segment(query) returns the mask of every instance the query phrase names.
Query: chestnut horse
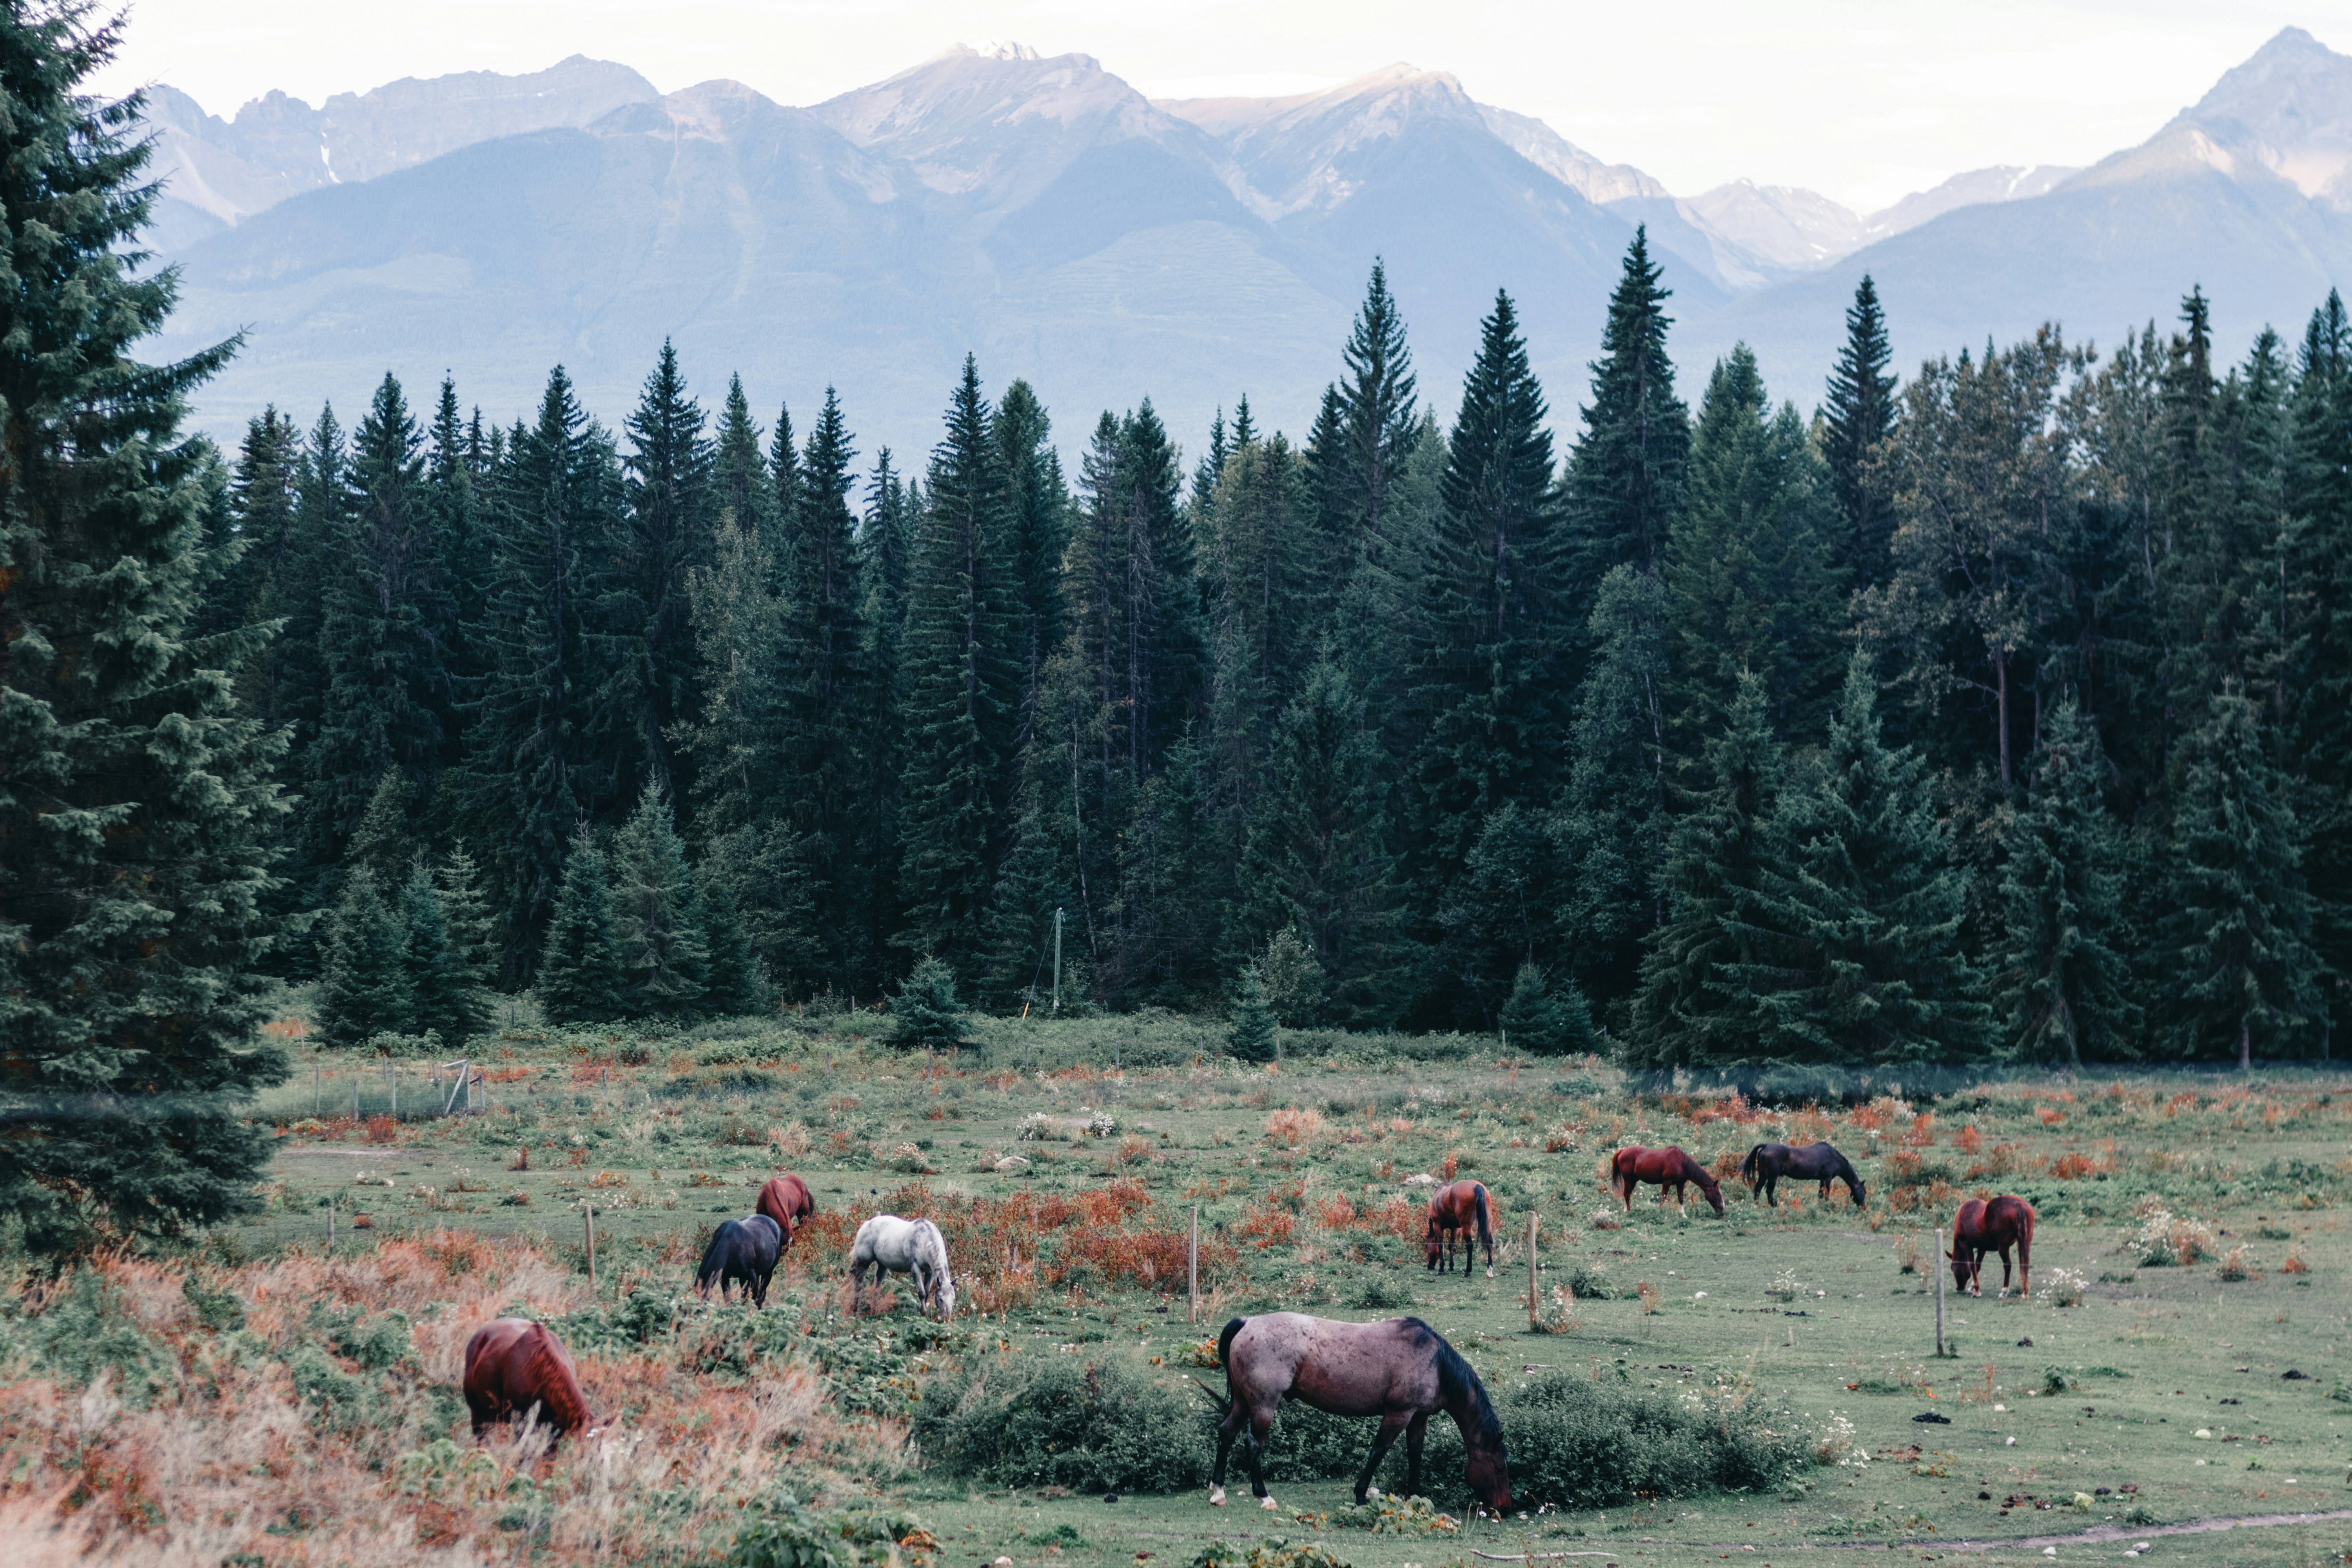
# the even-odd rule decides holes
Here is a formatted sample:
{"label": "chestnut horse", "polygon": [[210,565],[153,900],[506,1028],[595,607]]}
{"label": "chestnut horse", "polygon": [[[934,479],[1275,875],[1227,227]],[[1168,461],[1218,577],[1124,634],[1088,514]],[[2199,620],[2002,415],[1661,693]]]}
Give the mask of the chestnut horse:
{"label": "chestnut horse", "polygon": [[1491,1225],[1491,1202],[1486,1189],[1479,1182],[1465,1180],[1454,1183],[1433,1193],[1428,1213],[1425,1254],[1427,1267],[1442,1272],[1450,1271],[1454,1237],[1459,1235],[1465,1247],[1465,1277],[1475,1260],[1477,1243],[1484,1242],[1487,1258],[1487,1278],[1493,1278],[1494,1245]]}
{"label": "chestnut horse", "polygon": [[463,1390],[478,1438],[492,1422],[537,1412],[558,1434],[587,1429],[595,1420],[578,1382],[572,1363],[559,1341],[545,1326],[521,1318],[499,1318],[478,1330],[470,1338],[465,1353]]}
{"label": "chestnut horse", "polygon": [[1981,1259],[1989,1252],[1999,1252],[2003,1265],[2002,1294],[2006,1295],[2010,1281],[2010,1251],[2012,1245],[2018,1249],[2017,1269],[2020,1298],[2030,1295],[2030,1256],[2035,1216],[2033,1207],[2020,1196],[2004,1194],[1990,1200],[1969,1199],[1960,1206],[1954,1224],[1952,1247],[1948,1254],[1956,1284],[1980,1297]]}
{"label": "chestnut horse", "polygon": [[1220,1427],[1209,1501],[1224,1506],[1223,1482],[1231,1445],[1244,1432],[1253,1491],[1266,1510],[1277,1508],[1262,1480],[1263,1457],[1279,1405],[1286,1397],[1336,1415],[1381,1418],[1367,1460],[1355,1483],[1354,1497],[1362,1504],[1380,1464],[1401,1432],[1406,1436],[1409,1459],[1408,1497],[1422,1492],[1422,1456],[1427,1417],[1441,1408],[1454,1419],[1465,1441],[1469,1484],[1480,1501],[1500,1514],[1513,1506],[1501,1424],[1474,1369],[1437,1333],[1415,1317],[1361,1323],[1326,1320],[1289,1311],[1229,1320],[1219,1339],[1218,1352],[1228,1376],[1229,1398]]}
{"label": "chestnut horse", "polygon": [[766,1215],[776,1223],[782,1235],[782,1248],[788,1249],[801,1223],[815,1214],[815,1206],[810,1189],[800,1176],[790,1173],[771,1177],[761,1188],[753,1213]]}
{"label": "chestnut horse", "polygon": [[1726,1212],[1719,1187],[1713,1176],[1678,1146],[1657,1149],[1632,1146],[1616,1151],[1612,1163],[1612,1190],[1622,1197],[1630,1215],[1633,1193],[1637,1184],[1649,1184],[1661,1186],[1661,1205],[1666,1200],[1666,1189],[1671,1188],[1679,1211],[1686,1215],[1685,1183],[1696,1184],[1718,1216]]}

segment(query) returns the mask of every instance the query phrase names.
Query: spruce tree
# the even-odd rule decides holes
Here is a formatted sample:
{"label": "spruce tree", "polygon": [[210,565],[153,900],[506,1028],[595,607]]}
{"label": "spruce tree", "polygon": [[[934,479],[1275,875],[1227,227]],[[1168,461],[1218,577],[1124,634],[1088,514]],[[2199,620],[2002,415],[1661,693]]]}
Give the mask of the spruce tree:
{"label": "spruce tree", "polygon": [[772,1000],[746,926],[737,889],[737,878],[723,874],[707,858],[696,868],[696,883],[700,900],[708,955],[706,983],[699,1011],[712,1016],[739,1016],[765,1013]]}
{"label": "spruce tree", "polygon": [[1822,416],[1821,451],[1845,527],[1844,565],[1854,588],[1868,588],[1886,581],[1890,571],[1889,547],[1895,521],[1891,505],[1868,471],[1881,447],[1895,431],[1897,378],[1888,372],[1893,354],[1873,279],[1864,273],[1846,314],[1847,337],[1830,378]]}
{"label": "spruce tree", "polygon": [[1341,422],[1339,500],[1355,544],[1382,536],[1391,491],[1418,437],[1416,387],[1401,311],[1388,288],[1383,262],[1376,257],[1365,295],[1342,353],[1347,374],[1338,392]]}
{"label": "spruce tree", "polygon": [[766,545],[775,533],[772,479],[760,453],[761,434],[752,416],[739,374],[731,376],[714,445],[712,479],[715,501],[721,521],[730,520]]}
{"label": "spruce tree", "polygon": [[1278,1054],[1276,1015],[1269,1004],[1256,965],[1244,966],[1234,980],[1228,1007],[1227,1046],[1230,1052],[1239,1061],[1250,1063],[1275,1061]]}
{"label": "spruce tree", "polygon": [[488,995],[471,980],[453,946],[437,887],[421,860],[414,866],[401,891],[397,920],[403,933],[402,963],[412,999],[412,1033],[436,1032],[446,1045],[455,1047],[489,1028],[490,1017]]}
{"label": "spruce tree", "polygon": [[387,374],[353,437],[351,467],[352,498],[335,563],[327,581],[318,656],[327,683],[316,736],[303,757],[308,842],[321,858],[337,858],[386,769],[397,770],[412,785],[429,789],[443,762],[443,718],[452,708],[446,639],[453,607],[440,579],[434,512],[425,481],[425,440],[396,380]]}
{"label": "spruce tree", "polygon": [[2183,1056],[2234,1055],[2241,1070],[2249,1068],[2258,1041],[2272,1057],[2299,1054],[2320,1017],[2319,960],[2309,945],[2312,910],[2300,870],[2299,832],[2251,700],[2227,688],[2210,701],[2205,721],[2184,747],[2185,773],[2173,826],[2167,918],[2157,971],[2172,1002],[2174,1041]]}
{"label": "spruce tree", "polygon": [[446,937],[451,969],[460,984],[488,996],[497,982],[497,920],[483,891],[481,875],[472,856],[462,847],[451,850],[434,869],[433,876]]}
{"label": "spruce tree", "polygon": [[670,799],[657,785],[647,785],[635,810],[615,837],[610,858],[610,906],[613,921],[613,945],[623,1009],[633,1016],[680,1019],[698,1013],[709,981],[709,945],[703,928],[703,908],[694,875],[675,827]]}
{"label": "spruce tree", "polygon": [[329,920],[321,952],[318,999],[312,1022],[322,1042],[342,1047],[358,1047],[373,1035],[415,1033],[416,997],[406,958],[406,925],[383,895],[373,872],[362,868],[348,878]]}
{"label": "spruce tree", "polygon": [[2009,821],[2000,887],[2005,931],[2003,984],[2011,997],[2010,1036],[2014,1049],[2030,1059],[2060,1059],[2079,1069],[2084,1041],[2107,1057],[2129,1053],[2137,1010],[2130,999],[2128,966],[2117,945],[2124,940],[2120,843],[2102,797],[2105,763],[2095,727],[2071,699],[2059,706],[2046,725],[2023,801]]}
{"label": "spruce tree", "polygon": [[282,810],[269,777],[277,745],[235,707],[235,680],[263,638],[245,626],[202,641],[189,637],[209,569],[200,552],[215,448],[179,431],[190,395],[227,360],[232,343],[158,366],[131,359],[133,346],[164,326],[177,274],[136,264],[159,187],[147,174],[152,144],[137,129],[143,96],[110,100],[91,89],[121,43],[121,22],[68,0],[0,11],[0,113],[9,145],[0,173],[9,281],[0,303],[0,1212],[22,1222],[26,1243],[42,1250],[207,1225],[248,1207],[269,1159],[268,1131],[244,1120],[250,1095],[287,1076],[284,1055],[253,1032],[263,1016],[255,973],[278,931],[261,902],[271,883],[268,838]]}
{"label": "spruce tree", "polygon": [[1950,833],[1939,818],[1925,762],[1910,748],[1890,749],[1883,742],[1870,660],[1857,649],[1822,752],[1781,793],[1769,829],[1775,863],[1762,876],[1753,923],[1770,933],[1755,960],[1734,966],[1735,982],[1744,982],[1756,1013],[1758,1056],[1843,1068],[1902,1066],[1979,1059],[1991,1044],[1991,1016],[1979,973],[1957,939],[1965,912],[1966,878],[1952,863]]}
{"label": "spruce tree", "polygon": [[614,916],[605,858],[584,831],[573,836],[539,968],[535,991],[547,1020],[559,1025],[604,1022],[623,1016],[625,1006],[614,930]]}
{"label": "spruce tree", "polygon": [[934,452],[913,565],[903,655],[902,872],[908,940],[945,957],[982,954],[989,890],[995,873],[1001,814],[1009,795],[1019,671],[1002,469],[973,358],[969,356],[948,411],[946,435]]}
{"label": "spruce tree", "polygon": [[1566,717],[1561,665],[1575,629],[1565,623],[1551,448],[1543,395],[1531,373],[1510,298],[1498,292],[1453,430],[1441,487],[1442,504],[1419,605],[1412,705],[1424,729],[1413,765],[1421,832],[1409,864],[1423,920],[1462,871],[1491,814],[1509,802],[1547,800],[1557,784],[1558,736]]}
{"label": "spruce tree", "polygon": [[617,687],[606,700],[620,754],[614,770],[620,787],[632,793],[649,784],[675,795],[690,787],[672,752],[672,734],[698,707],[700,679],[689,616],[688,574],[711,560],[714,460],[700,405],[688,395],[673,346],[667,341],[624,427],[631,447],[623,461],[625,503],[608,565],[594,573],[608,677]]}
{"label": "spruce tree", "polygon": [[1603,580],[1591,621],[1591,668],[1578,693],[1578,710],[1569,735],[1570,768],[1557,816],[1565,886],[1559,919],[1593,988],[1628,989],[1634,976],[1641,941],[1658,923],[1661,911],[1656,880],[1665,828],[1664,600],[1655,577],[1620,563]]}
{"label": "spruce tree", "polygon": [[902,1049],[954,1050],[971,1042],[965,1037],[971,1023],[956,994],[953,968],[936,957],[927,957],[917,963],[890,1002],[892,1020],[891,1044]]}
{"label": "spruce tree", "polygon": [[1021,674],[1020,733],[1024,742],[1033,728],[1045,662],[1061,646],[1066,627],[1061,567],[1069,535],[1068,503],[1058,457],[1050,443],[1051,425],[1045,410],[1026,381],[1016,380],[1008,387],[995,413],[993,429],[1005,478],[1011,542],[1016,564],[1013,586],[1017,609]]}
{"label": "spruce tree", "polygon": [[[207,599],[207,631],[219,631],[243,626],[280,615],[273,590],[295,547],[295,476],[300,451],[300,437],[291,419],[270,405],[249,421],[239,448],[231,482],[231,507],[238,552]],[[265,649],[247,663],[241,684],[250,706],[264,714],[273,708],[267,689],[275,662],[272,650]]]}
{"label": "spruce tree", "polygon": [[1687,412],[1675,392],[1674,369],[1665,346],[1671,319],[1664,310],[1672,291],[1658,286],[1664,266],[1651,260],[1644,228],[1638,227],[1609,307],[1600,358],[1591,365],[1592,403],[1582,410],[1582,426],[1565,473],[1571,624],[1581,626],[1609,570],[1620,563],[1654,573],[1680,499],[1690,439]]}
{"label": "spruce tree", "polygon": [[425,504],[436,555],[435,569],[439,593],[439,618],[433,629],[446,671],[446,683],[437,694],[445,705],[438,716],[444,742],[437,773],[463,763],[464,705],[478,691],[483,669],[481,650],[467,628],[478,628],[488,612],[487,592],[494,574],[493,544],[484,512],[476,448],[480,437],[478,409],[469,427],[461,416],[453,380],[444,377],[430,430]]}
{"label": "spruce tree", "polygon": [[1521,963],[1497,1021],[1505,1048],[1542,1056],[1580,1054],[1591,1050],[1595,1037],[1589,1003],[1572,981],[1564,981],[1557,992],[1543,970],[1531,962]]}
{"label": "spruce tree", "polygon": [[1845,664],[1839,634],[1845,621],[1846,579],[1836,563],[1838,537],[1829,476],[1792,405],[1771,410],[1754,355],[1743,342],[1715,367],[1693,436],[1682,508],[1670,525],[1664,572],[1672,670],[1668,682],[1669,721],[1677,750],[1696,761],[1705,739],[1724,722],[1744,671],[1761,678],[1778,729],[1790,733],[1815,724],[1837,691]]}
{"label": "spruce tree", "polygon": [[1490,815],[1459,876],[1447,887],[1437,910],[1437,973],[1432,981],[1435,1001],[1423,1003],[1467,1027],[1489,1028],[1521,965],[1552,955],[1562,948],[1562,915],[1576,863],[1565,857],[1561,825],[1552,811],[1511,800]]}
{"label": "spruce tree", "polygon": [[1766,873],[1780,867],[1770,833],[1783,768],[1764,681],[1752,672],[1743,672],[1722,731],[1706,741],[1706,785],[1674,826],[1666,842],[1660,877],[1665,895],[1665,921],[1646,942],[1620,1060],[1630,1068],[1728,1068],[1759,1059],[1752,973],[1742,967],[1759,958],[1758,903]]}
{"label": "spruce tree", "polygon": [[2305,647],[2287,729],[2287,751],[2301,782],[2294,807],[2306,837],[2304,870],[2314,902],[2313,944],[2331,972],[2328,988],[2339,1003],[2352,968],[2352,317],[2334,289],[2310,321],[2300,354],[2293,405],[2293,477],[2288,498],[2300,549],[2296,568],[2308,587],[2310,613],[2298,631]]}

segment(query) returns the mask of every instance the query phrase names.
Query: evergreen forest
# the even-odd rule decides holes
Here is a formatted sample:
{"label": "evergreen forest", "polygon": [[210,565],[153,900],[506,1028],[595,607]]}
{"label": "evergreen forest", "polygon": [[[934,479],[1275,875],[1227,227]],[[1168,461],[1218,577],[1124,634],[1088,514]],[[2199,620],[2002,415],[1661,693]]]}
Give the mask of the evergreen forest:
{"label": "evergreen forest", "polygon": [[[954,1044],[963,1009],[1171,1009],[1230,1016],[1236,1050],[1262,1055],[1281,1027],[1500,1031],[1513,1051],[1601,1050],[1637,1071],[2326,1058],[2352,956],[2352,324],[2332,292],[2293,342],[2266,331],[2238,363],[2217,363],[2204,295],[2098,349],[2056,327],[1897,370],[1869,280],[1846,310],[1838,367],[1810,416],[1739,350],[1699,373],[1673,363],[1673,299],[1637,234],[1572,416],[1536,382],[1513,299],[1498,292],[1460,392],[1417,384],[1405,312],[1378,264],[1308,429],[1264,426],[1243,389],[1189,451],[1143,395],[1056,440],[1046,392],[963,362],[929,453],[866,450],[839,399],[770,414],[654,344],[639,402],[607,425],[554,366],[533,412],[500,426],[446,382],[419,399],[389,374],[342,410],[264,411],[230,452],[182,426],[237,342],[163,366],[135,357],[173,309],[175,275],[139,265],[153,197],[141,103],[86,92],[121,26],[67,3],[0,13],[9,287],[0,310],[0,1054],[15,1110],[0,1141],[0,1202],[39,1231],[96,1204],[131,1228],[230,1212],[263,1137],[223,1109],[287,1070],[257,1026],[278,986],[307,984],[319,1037],[357,1050],[477,1035],[520,992],[556,1025],[871,1005],[896,996],[906,1041]],[[119,1169],[124,1116],[142,1120],[143,1169]]]}
{"label": "evergreen forest", "polygon": [[1067,472],[1041,391],[962,365],[928,455],[864,454],[839,401],[762,418],[735,381],[706,408],[666,345],[616,427],[581,407],[559,366],[533,416],[499,428],[445,383],[425,407],[387,375],[355,419],[264,413],[210,482],[205,627],[268,640],[236,677],[238,711],[279,744],[276,967],[318,982],[330,1038],[480,1029],[491,992],[532,987],[552,1020],[676,1016],[879,1000],[924,959],[986,1009],[1046,1006],[1059,911],[1062,1006],[1265,1011],[1289,1026],[1506,1029],[1530,1051],[1599,1047],[1640,1068],[2322,1057],[2352,949],[2352,326],[2332,294],[2293,345],[2266,333],[2240,364],[2216,364],[2202,294],[2105,350],[2046,331],[1895,372],[1872,285],[1853,298],[1836,372],[1811,416],[1767,389],[1744,349],[1692,378],[1673,363],[1671,296],[1637,236],[1591,365],[1591,404],[1559,420],[1532,374],[1512,299],[1497,295],[1458,401],[1416,385],[1405,317],[1378,264],[1309,430],[1265,429],[1242,394],[1190,457],[1149,401],[1097,414]]}

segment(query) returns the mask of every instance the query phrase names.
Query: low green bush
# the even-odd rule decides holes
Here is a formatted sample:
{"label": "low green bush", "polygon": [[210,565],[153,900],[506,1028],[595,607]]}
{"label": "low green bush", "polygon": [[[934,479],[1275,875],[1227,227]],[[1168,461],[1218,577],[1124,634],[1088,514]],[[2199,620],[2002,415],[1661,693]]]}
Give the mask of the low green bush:
{"label": "low green bush", "polygon": [[793,1495],[779,1493],[753,1501],[725,1558],[726,1568],[885,1568],[903,1563],[909,1554],[927,1559],[936,1543],[914,1516],[878,1510],[819,1510],[804,1507]]}
{"label": "low green bush", "polygon": [[1080,1492],[1172,1492],[1204,1484],[1213,1455],[1210,1410],[1195,1397],[1156,1382],[1122,1356],[1086,1359],[1056,1352],[1030,1352],[992,1361],[936,1378],[924,1391],[914,1415],[912,1436],[928,1466],[949,1474],[983,1479],[1000,1486],[1063,1486]]}

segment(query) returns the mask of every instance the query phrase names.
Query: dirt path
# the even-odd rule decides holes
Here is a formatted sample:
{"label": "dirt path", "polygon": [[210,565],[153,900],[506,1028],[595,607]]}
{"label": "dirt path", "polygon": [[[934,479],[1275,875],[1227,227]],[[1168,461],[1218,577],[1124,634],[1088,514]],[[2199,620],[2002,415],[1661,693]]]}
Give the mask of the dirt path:
{"label": "dirt path", "polygon": [[2242,1528],[2292,1526],[2352,1520],[2352,1508],[2315,1512],[2215,1517],[2167,1525],[2128,1527],[2103,1524],[2080,1532],[1993,1540],[1916,1539],[1895,1542],[1832,1542],[1767,1545],[1761,1542],[1721,1542],[1698,1544],[1694,1550],[1738,1551],[1745,1547],[1775,1553],[1804,1550],[1886,1550],[1930,1547],[1939,1552],[1981,1553],[1985,1552],[2102,1543],[2219,1532]]}

